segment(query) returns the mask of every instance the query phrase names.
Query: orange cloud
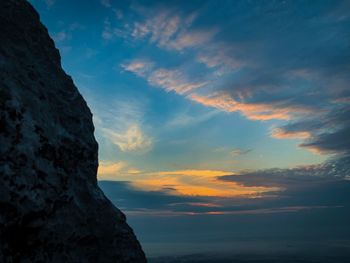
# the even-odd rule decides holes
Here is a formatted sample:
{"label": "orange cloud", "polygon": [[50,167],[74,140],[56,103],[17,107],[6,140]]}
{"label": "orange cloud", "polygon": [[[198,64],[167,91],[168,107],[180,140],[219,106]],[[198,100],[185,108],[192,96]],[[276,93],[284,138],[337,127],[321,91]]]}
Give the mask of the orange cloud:
{"label": "orange cloud", "polygon": [[131,169],[127,170],[127,173],[130,174],[138,174],[142,173],[142,171],[137,169]]}
{"label": "orange cloud", "polygon": [[188,81],[186,76],[178,70],[174,70],[164,69],[160,68],[152,72],[148,78],[148,81],[151,85],[160,87],[166,90],[167,92],[174,91],[179,94],[184,94],[196,89],[200,88],[206,84],[205,82],[192,82]]}
{"label": "orange cloud", "polygon": [[203,105],[216,108],[223,111],[230,112],[234,112],[238,111],[242,113],[246,118],[253,120],[262,120],[260,121],[276,119],[284,120],[288,120],[292,118],[294,114],[308,112],[309,110],[301,108],[289,107],[277,107],[271,104],[255,103],[245,103],[239,102],[235,100],[230,96],[226,94],[216,94],[209,96],[201,96],[193,93],[187,97],[194,101]]}
{"label": "orange cloud", "polygon": [[279,128],[277,128],[273,130],[271,134],[272,137],[278,139],[306,139],[311,137],[311,136],[310,132],[304,131],[284,131],[286,130]]}
{"label": "orange cloud", "polygon": [[141,77],[144,77],[146,73],[148,73],[153,67],[153,63],[147,60],[134,60],[129,63],[121,64],[121,67],[125,70],[133,73]]}
{"label": "orange cloud", "polygon": [[334,154],[338,153],[336,151],[326,150],[322,149],[316,145],[300,144],[299,147],[306,149],[312,153],[318,155]]}
{"label": "orange cloud", "polygon": [[161,191],[165,189],[170,189],[177,194],[189,196],[206,196],[229,197],[233,197],[242,196],[255,198],[266,192],[280,190],[276,187],[255,187],[244,186],[234,182],[228,182],[216,179],[220,176],[233,174],[230,172],[215,170],[198,170],[193,169],[189,170],[164,171],[149,173],[145,173],[139,176],[133,177],[133,186],[150,191]]}
{"label": "orange cloud", "polygon": [[175,41],[169,42],[168,48],[169,47],[173,49],[180,50],[181,50],[185,48],[192,47],[200,45],[202,45],[209,42],[217,32],[217,30],[196,31],[192,30],[191,31],[179,33],[177,37],[173,40]]}
{"label": "orange cloud", "polygon": [[207,207],[212,208],[216,207],[214,208],[222,207],[222,205],[217,204],[213,203],[209,203],[197,202],[189,202],[185,203],[174,203],[169,205],[172,206],[173,206],[186,204],[191,206],[202,207]]}
{"label": "orange cloud", "polygon": [[230,174],[232,174],[232,172],[223,171],[217,170],[201,170],[189,169],[187,170],[182,170],[170,171],[166,171],[151,173],[154,175],[177,175],[194,176],[198,176],[213,177],[222,176]]}
{"label": "orange cloud", "polygon": [[139,174],[143,173],[142,172],[142,171],[129,166],[127,162],[122,161],[116,162],[101,161],[99,162],[98,173],[98,179],[101,180],[117,180],[115,179],[122,180],[127,176],[131,176]]}
{"label": "orange cloud", "polygon": [[116,163],[104,162],[103,161],[99,163],[98,172],[98,179],[115,179],[115,176],[123,169],[128,165],[124,162],[114,162]]}

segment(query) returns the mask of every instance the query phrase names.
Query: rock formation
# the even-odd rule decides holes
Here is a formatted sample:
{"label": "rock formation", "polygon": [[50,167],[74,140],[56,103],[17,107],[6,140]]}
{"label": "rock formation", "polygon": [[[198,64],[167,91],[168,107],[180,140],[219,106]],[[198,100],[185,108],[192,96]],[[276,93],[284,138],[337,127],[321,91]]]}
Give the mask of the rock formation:
{"label": "rock formation", "polygon": [[91,112],[69,76],[61,69],[60,55],[46,29],[40,22],[38,14],[26,0],[0,0],[0,263],[29,262],[95,262],[146,262],[145,256],[132,230],[126,223],[125,216],[108,201],[97,185],[96,175],[98,164],[98,146],[95,140]]}

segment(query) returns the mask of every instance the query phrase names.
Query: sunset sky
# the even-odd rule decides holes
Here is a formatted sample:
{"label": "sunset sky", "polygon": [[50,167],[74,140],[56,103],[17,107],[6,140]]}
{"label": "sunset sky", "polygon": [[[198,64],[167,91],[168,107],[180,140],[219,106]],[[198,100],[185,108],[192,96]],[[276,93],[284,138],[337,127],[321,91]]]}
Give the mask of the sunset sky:
{"label": "sunset sky", "polygon": [[309,1],[194,1],[29,0],[36,8],[61,54],[63,67],[72,78],[87,102],[94,116],[100,163],[98,177],[102,188],[110,199],[127,214],[130,222],[148,254],[191,253],[196,249],[193,245],[209,237],[208,246],[214,251],[219,243],[222,250],[228,250],[237,236],[254,240],[254,249],[261,248],[262,240],[276,242],[282,237],[327,241],[350,247],[350,226],[346,223],[350,218],[350,162],[349,158],[350,142],[350,2],[331,0]]}

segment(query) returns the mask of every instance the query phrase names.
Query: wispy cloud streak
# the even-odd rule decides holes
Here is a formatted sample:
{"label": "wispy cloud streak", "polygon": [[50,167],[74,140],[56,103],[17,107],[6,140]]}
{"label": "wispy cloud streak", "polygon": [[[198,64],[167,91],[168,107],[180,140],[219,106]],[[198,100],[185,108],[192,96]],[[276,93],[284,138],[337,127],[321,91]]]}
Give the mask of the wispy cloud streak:
{"label": "wispy cloud streak", "polygon": [[121,66],[124,70],[129,71],[139,76],[144,78],[148,81],[150,85],[162,88],[163,89],[168,92],[173,91],[179,94],[187,94],[192,91],[197,89],[207,84],[206,82],[194,81],[190,81],[186,75],[181,71],[176,69],[154,68],[153,63],[148,61],[136,60],[128,63],[121,64]]}

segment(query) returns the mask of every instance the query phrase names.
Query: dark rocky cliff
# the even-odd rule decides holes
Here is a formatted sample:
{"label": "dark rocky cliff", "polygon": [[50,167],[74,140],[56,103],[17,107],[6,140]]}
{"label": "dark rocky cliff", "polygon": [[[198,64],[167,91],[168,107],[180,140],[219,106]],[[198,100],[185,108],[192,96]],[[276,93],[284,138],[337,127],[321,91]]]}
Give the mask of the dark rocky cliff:
{"label": "dark rocky cliff", "polygon": [[0,0],[0,262],[141,262],[145,262],[145,256],[132,230],[126,223],[124,215],[108,201],[97,185],[96,175],[98,163],[98,146],[95,140],[91,113],[86,103],[74,85],[72,80],[61,68],[59,53],[44,26],[40,23],[38,15],[29,3],[23,0]]}

